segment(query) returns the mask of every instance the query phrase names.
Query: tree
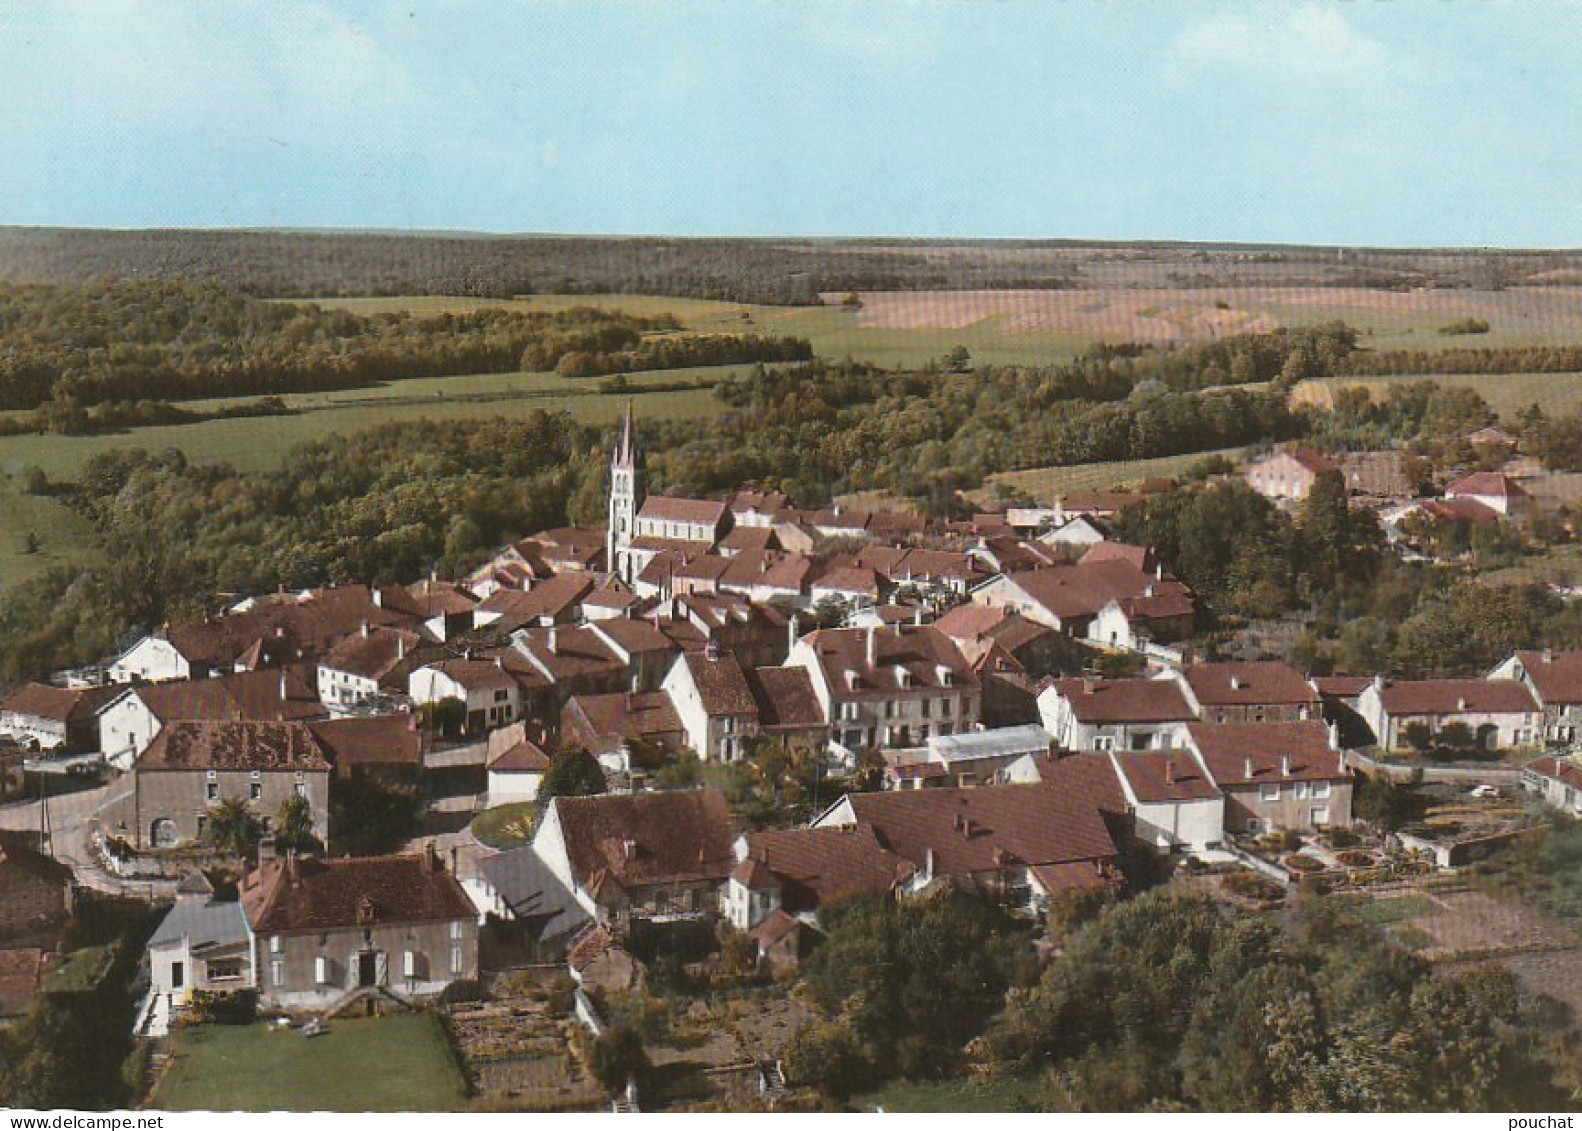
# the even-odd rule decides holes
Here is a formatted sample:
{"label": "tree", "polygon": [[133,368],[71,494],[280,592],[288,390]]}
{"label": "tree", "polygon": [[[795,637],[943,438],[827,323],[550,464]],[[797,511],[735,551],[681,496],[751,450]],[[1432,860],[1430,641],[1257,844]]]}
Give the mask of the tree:
{"label": "tree", "polygon": [[300,794],[292,794],[281,803],[276,817],[274,832],[277,843],[280,847],[302,850],[310,849],[314,845],[313,816],[308,799]]}
{"label": "tree", "polygon": [[965,373],[971,371],[972,361],[970,353],[964,345],[958,345],[947,351],[941,360],[945,371],[951,373]]}
{"label": "tree", "polygon": [[586,750],[574,748],[556,753],[540,785],[539,795],[545,799],[560,796],[581,796],[605,793],[606,785],[603,769],[596,758]]}
{"label": "tree", "polygon": [[206,840],[218,850],[236,858],[245,859],[251,856],[261,833],[260,824],[245,800],[239,797],[226,797],[210,805],[207,810]]}

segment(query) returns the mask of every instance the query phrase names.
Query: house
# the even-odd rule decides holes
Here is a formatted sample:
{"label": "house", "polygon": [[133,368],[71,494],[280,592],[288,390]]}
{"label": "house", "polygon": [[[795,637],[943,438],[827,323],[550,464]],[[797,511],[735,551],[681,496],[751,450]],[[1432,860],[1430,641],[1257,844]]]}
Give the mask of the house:
{"label": "house", "polygon": [[926,742],[931,735],[956,733],[974,728],[979,718],[979,678],[955,644],[933,626],[901,625],[889,630],[880,628],[818,630],[799,640],[791,650],[785,666],[807,669],[817,700],[837,742],[851,752],[864,747],[907,747]]}
{"label": "house", "polygon": [[740,489],[729,499],[728,508],[736,529],[753,528],[766,529],[772,527],[775,517],[789,505],[788,497],[780,492],[749,489]]}
{"label": "house", "polygon": [[32,682],[24,685],[0,703],[0,735],[8,735],[19,742],[36,744],[41,751],[66,755],[90,752],[99,748],[99,732],[97,711],[109,701],[123,692],[119,686],[67,688]]}
{"label": "house", "polygon": [[779,601],[795,605],[805,604],[816,565],[815,560],[805,554],[757,550],[751,550],[735,554],[718,576],[715,589],[722,594],[738,594],[757,604]]}
{"label": "house", "polygon": [[254,935],[239,901],[217,901],[209,884],[199,874],[184,879],[178,888],[176,904],[166,913],[145,946],[150,976],[150,995],[165,999],[160,1014],[167,1019],[190,1003],[193,992],[228,993],[258,988]]}
{"label": "house", "polygon": [[932,776],[931,784],[967,787],[992,783],[1002,768],[1021,757],[1049,753],[1050,737],[1040,725],[1021,725],[965,732],[949,735],[933,735],[927,741],[922,762],[939,767],[942,772]]}
{"label": "house", "polygon": [[327,713],[316,692],[316,672],[311,668],[252,671],[205,679],[185,680],[126,687],[99,710],[99,746],[107,761],[118,770],[129,770],[163,727],[174,721],[237,720],[295,721],[324,718]]}
{"label": "house", "polygon": [[1468,500],[1479,503],[1505,517],[1517,517],[1531,509],[1531,497],[1516,480],[1500,472],[1475,472],[1451,483],[1445,490],[1444,497],[1448,500]]}
{"label": "house", "polygon": [[757,734],[758,712],[757,703],[744,673],[735,658],[713,647],[703,653],[682,653],[663,683],[682,725],[688,746],[704,761],[733,762],[745,755],[745,742]]}
{"label": "house", "polygon": [[874,569],[854,566],[830,568],[810,584],[809,596],[813,604],[837,603],[857,607],[871,606],[880,603],[891,587]]}
{"label": "house", "polygon": [[488,806],[537,800],[544,777],[551,767],[551,760],[539,745],[528,738],[524,724],[518,723],[490,732],[487,741],[486,762]]}
{"label": "house", "polygon": [[[1125,560],[1114,559],[1085,565],[1056,566],[996,577],[974,589],[972,596],[974,603],[993,608],[1004,608],[1070,636],[1085,636],[1095,618],[1113,601],[1131,598],[1171,598],[1170,606],[1160,606],[1161,619],[1150,627],[1161,641],[1191,634],[1190,593],[1183,584],[1158,569],[1148,572]],[[1184,616],[1176,606],[1177,598],[1186,597]]]}
{"label": "house", "polygon": [[1526,685],[1536,698],[1543,711],[1543,738],[1551,742],[1573,744],[1582,736],[1582,652],[1545,650],[1539,651],[1519,651],[1489,672],[1489,680],[1515,679]]}
{"label": "house", "polygon": [[480,601],[466,586],[443,581],[432,577],[405,587],[394,587],[377,590],[375,596],[381,608],[402,614],[417,624],[432,641],[445,642],[476,628],[475,613]]}
{"label": "house", "polygon": [[519,657],[511,656],[508,649],[486,658],[457,658],[443,660],[415,669],[408,678],[408,694],[415,705],[432,705],[450,701],[460,702],[464,708],[463,732],[473,735],[513,722],[523,714],[524,686],[548,687],[549,680]]}
{"label": "house", "polygon": [[[573,694],[613,692],[632,689],[632,651],[622,652],[610,643],[611,634],[605,631],[611,622],[597,621],[586,627],[571,628],[558,626],[523,629],[512,634],[510,647],[502,653],[509,667],[520,667],[545,691],[539,696],[524,694],[524,709],[547,715]],[[656,638],[644,632],[645,646],[659,656],[666,654]],[[646,668],[637,669],[640,677]]]}
{"label": "house", "polygon": [[1109,756],[1127,803],[1134,816],[1133,832],[1136,838],[1159,850],[1198,853],[1218,848],[1224,840],[1225,797],[1190,751],[1175,750]]}
{"label": "house", "polygon": [[1095,491],[1091,492],[1071,492],[1057,498],[1054,510],[1056,523],[1066,523],[1076,518],[1110,519],[1124,512],[1146,504],[1146,497],[1142,493],[1126,491]]}
{"label": "house", "polygon": [[1095,798],[1055,780],[1038,784],[911,790],[847,795],[813,822],[815,828],[870,825],[880,843],[916,869],[905,885],[904,894],[922,893],[944,885],[971,890],[1028,912],[1066,894],[1112,890],[1119,885],[1119,853]]}
{"label": "house", "polygon": [[736,839],[733,849],[737,863],[726,883],[722,901],[723,914],[738,930],[753,931],[778,911],[816,925],[819,907],[857,896],[894,893],[916,872],[913,864],[885,847],[870,824],[857,824],[804,827],[748,833]]}
{"label": "house", "polygon": [[317,664],[317,683],[319,699],[333,712],[345,712],[405,691],[417,650],[422,641],[418,633],[406,629],[368,626],[365,622],[360,631],[329,650]]}
{"label": "house", "polygon": [[1216,723],[1249,722],[1292,722],[1321,718],[1321,697],[1314,687],[1290,665],[1279,661],[1198,662],[1168,677],[1177,682],[1198,719]]}
{"label": "house", "polygon": [[1077,565],[1092,565],[1115,560],[1129,562],[1134,568],[1147,572],[1155,571],[1160,566],[1151,547],[1109,540],[1100,540],[1088,548],[1077,561]]}
{"label": "house", "polygon": [[1041,686],[1037,701],[1043,727],[1058,748],[1070,751],[1125,751],[1167,750],[1179,745],[1186,724],[1197,717],[1180,686],[1173,680],[1143,679],[1108,680],[1090,677],[1052,680]]}
{"label": "house", "polygon": [[673,755],[679,752],[686,741],[686,732],[669,694],[664,691],[572,696],[563,707],[560,716],[560,742],[562,748],[582,748],[594,755],[608,769],[621,773],[631,769],[628,759],[632,747],[644,747]]}
{"label": "house", "polygon": [[568,888],[528,845],[484,856],[473,874],[461,882],[481,915],[512,924],[532,959],[539,962],[553,962],[564,956],[575,938],[593,921]]}
{"label": "house", "polygon": [[724,795],[714,788],[643,793],[553,798],[532,838],[532,849],[590,917],[624,935],[635,921],[663,921],[710,917],[718,912],[719,892],[736,863],[732,847],[735,834]]}
{"label": "house", "polygon": [[1520,773],[1521,784],[1527,792],[1537,795],[1546,803],[1574,817],[1582,816],[1582,766],[1575,755],[1546,755],[1525,764]]}
{"label": "house", "polygon": [[757,737],[786,746],[801,746],[823,750],[830,734],[829,723],[814,687],[811,674],[806,668],[765,666],[745,669],[743,673],[757,709],[756,731]]}
{"label": "house", "polygon": [[1145,652],[1153,642],[1173,642],[1191,635],[1195,619],[1195,602],[1183,585],[1149,587],[1141,595],[1114,597],[1100,608],[1087,627],[1086,639],[1102,648]]}
{"label": "house", "polygon": [[556,624],[575,624],[581,617],[582,602],[595,590],[595,579],[590,573],[579,572],[556,575],[533,583],[522,589],[501,589],[488,596],[474,611],[474,621],[480,627],[491,627],[507,633],[523,627]]}
{"label": "house", "polygon": [[1351,823],[1352,777],[1342,753],[1332,748],[1329,728],[1317,721],[1244,723],[1193,723],[1188,726],[1184,744],[1207,774],[1208,783],[1224,794],[1224,829],[1229,832],[1257,833],[1274,829],[1308,830]]}
{"label": "house", "polygon": [[1320,476],[1328,474],[1339,474],[1339,469],[1332,459],[1308,448],[1295,447],[1275,452],[1249,465],[1242,475],[1250,488],[1266,498],[1278,501],[1304,501]]}
{"label": "house", "polygon": [[1071,553],[1078,553],[1106,541],[1110,535],[1109,528],[1096,516],[1078,515],[1067,520],[1063,524],[1038,535],[1038,542],[1048,547]]}
{"label": "house", "polygon": [[625,668],[627,686],[634,691],[655,691],[671,667],[678,650],[676,644],[650,620],[622,617],[591,621],[586,630]]}
{"label": "house", "polygon": [[390,785],[412,787],[417,785],[423,773],[423,741],[414,714],[404,712],[395,714],[350,717],[307,724],[333,766],[335,779],[346,781],[361,777]]}
{"label": "house", "polygon": [[[686,650],[701,650],[712,640],[723,651],[733,654],[744,667],[777,664],[785,659],[795,627],[794,617],[788,618],[775,608],[755,603],[759,599],[726,592],[716,594],[686,596],[673,601],[671,620],[661,619],[658,624],[675,645]],[[682,622],[698,632],[695,644],[676,632]]]}
{"label": "house", "polygon": [[1395,681],[1378,677],[1358,698],[1358,711],[1372,729],[1378,746],[1390,750],[1409,747],[1408,728],[1418,725],[1435,735],[1454,723],[1464,727],[1478,749],[1493,750],[1532,746],[1542,742],[1545,714],[1527,684],[1517,679],[1459,679]]}
{"label": "house", "polygon": [[331,859],[265,856],[240,885],[240,902],[255,943],[255,962],[262,1002],[284,1010],[323,1010],[359,991],[391,994],[404,999],[432,997],[454,981],[476,978],[478,970],[478,913],[464,890],[431,848],[415,855]]}
{"label": "house", "polygon": [[948,636],[965,652],[970,645],[996,644],[1023,666],[1056,667],[1062,656],[1069,653],[1071,647],[1056,631],[1007,609],[969,603],[957,606],[933,622],[934,627]]}
{"label": "house", "polygon": [[1496,426],[1488,426],[1471,432],[1467,437],[1468,443],[1475,449],[1496,454],[1510,454],[1518,448],[1518,441],[1513,435]]}
{"label": "house", "polygon": [[245,801],[260,823],[267,827],[290,797],[306,798],[312,819],[312,836],[327,843],[331,754],[309,726],[299,721],[211,720],[174,720],[163,727],[102,806],[103,823],[137,850],[161,849],[204,839],[210,806],[234,797]]}
{"label": "house", "polygon": [[73,908],[75,887],[73,872],[68,866],[38,851],[23,834],[11,832],[0,833],[0,945],[11,948],[33,946],[53,950]]}

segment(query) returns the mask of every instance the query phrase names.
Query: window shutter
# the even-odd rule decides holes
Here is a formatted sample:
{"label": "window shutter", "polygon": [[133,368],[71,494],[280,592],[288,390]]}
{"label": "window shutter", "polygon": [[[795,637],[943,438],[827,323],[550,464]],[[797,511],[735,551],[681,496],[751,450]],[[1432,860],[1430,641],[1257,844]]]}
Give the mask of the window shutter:
{"label": "window shutter", "polygon": [[384,986],[387,982],[387,954],[383,951],[378,951],[375,956],[376,960],[376,984]]}

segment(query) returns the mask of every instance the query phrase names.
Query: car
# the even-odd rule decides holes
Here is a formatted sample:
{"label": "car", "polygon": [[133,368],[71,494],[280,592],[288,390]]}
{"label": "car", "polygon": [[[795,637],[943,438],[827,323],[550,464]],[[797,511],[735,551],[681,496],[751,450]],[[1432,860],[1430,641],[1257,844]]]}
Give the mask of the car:
{"label": "car", "polygon": [[1469,790],[1469,794],[1474,797],[1481,798],[1486,798],[1497,797],[1500,793],[1496,786],[1489,784],[1480,784],[1473,787]]}

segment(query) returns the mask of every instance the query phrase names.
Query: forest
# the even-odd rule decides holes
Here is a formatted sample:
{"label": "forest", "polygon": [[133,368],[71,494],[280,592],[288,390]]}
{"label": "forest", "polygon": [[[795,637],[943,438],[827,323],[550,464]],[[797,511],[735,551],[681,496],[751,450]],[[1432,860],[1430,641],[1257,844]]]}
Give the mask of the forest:
{"label": "forest", "polygon": [[793,361],[812,355],[806,341],[730,334],[701,337],[652,337],[680,330],[672,317],[646,318],[583,307],[552,313],[526,313],[497,309],[429,316],[395,313],[367,316],[300,303],[269,302],[234,290],[182,282],[100,282],[80,287],[0,287],[0,409],[49,409],[54,417],[69,419],[74,410],[98,404],[298,393],[362,387],[390,379],[558,369],[572,375],[758,361]]}

